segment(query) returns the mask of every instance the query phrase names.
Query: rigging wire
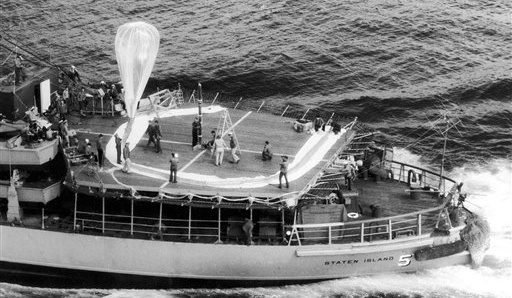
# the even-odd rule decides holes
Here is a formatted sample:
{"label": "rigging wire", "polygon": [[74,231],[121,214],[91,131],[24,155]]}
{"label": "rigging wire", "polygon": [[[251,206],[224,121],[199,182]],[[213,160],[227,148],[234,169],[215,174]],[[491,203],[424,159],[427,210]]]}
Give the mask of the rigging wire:
{"label": "rigging wire", "polygon": [[1,63],[0,62],[0,66],[3,66],[8,60],[11,56],[14,51],[15,50],[11,50],[11,51],[5,60]]}
{"label": "rigging wire", "polygon": [[6,36],[12,40],[14,40],[14,38],[13,38],[4,32],[1,32],[2,39],[9,43],[10,44],[18,48],[27,53],[35,58],[40,61],[48,64],[52,66],[60,69],[60,66],[59,66],[48,61],[36,53],[33,52],[27,49],[26,49],[25,45],[23,45],[19,43],[15,43],[3,37]]}
{"label": "rigging wire", "polygon": [[[2,47],[12,52],[11,53],[16,51],[16,48],[13,50],[10,48],[2,44],[0,44],[0,47]],[[25,58],[23,59],[34,64],[36,64],[35,61],[32,60],[28,58]]]}

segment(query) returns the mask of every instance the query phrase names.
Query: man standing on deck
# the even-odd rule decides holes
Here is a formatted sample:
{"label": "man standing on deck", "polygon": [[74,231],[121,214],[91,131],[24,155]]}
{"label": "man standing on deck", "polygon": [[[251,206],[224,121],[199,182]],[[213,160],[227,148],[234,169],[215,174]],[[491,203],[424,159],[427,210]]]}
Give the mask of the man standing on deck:
{"label": "man standing on deck", "polygon": [[87,105],[85,88],[83,86],[78,94],[77,98],[78,102],[79,110],[81,116],[85,116],[84,112],[83,111]]}
{"label": "man standing on deck", "polygon": [[221,166],[222,164],[224,154],[224,150],[226,147],[226,145],[220,134],[218,134],[214,142],[214,150],[216,158],[215,165],[217,166]]}
{"label": "man standing on deck", "polygon": [[160,144],[160,140],[162,137],[162,136],[159,124],[157,119],[155,117],[154,122],[154,137],[156,149],[156,153],[161,153],[162,151]]}
{"label": "man standing on deck", "polygon": [[321,128],[325,130],[324,125],[325,123],[323,119],[318,115],[317,115],[314,121],[314,128],[317,133]]}
{"label": "man standing on deck", "polygon": [[177,153],[173,153],[171,154],[170,165],[170,175],[169,182],[176,183],[177,183],[177,174],[178,162],[179,162]]}
{"label": "man standing on deck", "polygon": [[229,132],[228,135],[230,138],[230,145],[231,153],[233,160],[234,163],[238,164],[240,160],[240,159],[236,154],[236,150],[237,146],[236,141],[234,137],[232,132]]}
{"label": "man standing on deck", "polygon": [[199,120],[199,117],[195,117],[195,118],[192,124],[192,147],[195,147],[198,143],[198,138],[199,132],[201,129],[201,124]]}
{"label": "man standing on deck", "polygon": [[146,132],[148,135],[148,141],[146,147],[147,149],[151,143],[155,144],[156,147],[155,132],[154,125],[153,121],[149,120],[148,121],[148,127],[146,131]]}
{"label": "man standing on deck", "polygon": [[120,164],[121,164],[121,150],[122,152],[121,144],[122,138],[120,137],[119,136],[117,132],[114,136],[115,138],[116,149],[117,157],[117,163]]}
{"label": "man standing on deck", "polygon": [[284,155],[286,156],[282,156],[282,161],[280,164],[279,184],[279,188],[282,188],[282,177],[286,178],[285,179],[286,184],[286,188],[289,188],[289,183],[287,177],[288,164],[289,164],[288,160],[288,156]]}
{"label": "man standing on deck", "polygon": [[96,146],[98,154],[98,158],[99,170],[101,171],[103,170],[104,160],[104,151],[103,138],[103,134],[99,134],[98,137],[98,139],[96,141]]}
{"label": "man standing on deck", "polygon": [[69,74],[68,75],[71,80],[76,83],[77,82],[81,82],[80,76],[75,66],[73,65],[71,65]]}
{"label": "man standing on deck", "polygon": [[15,84],[20,84],[22,80],[23,80],[27,79],[23,69],[22,59],[23,60],[22,56],[18,54],[15,58]]}
{"label": "man standing on deck", "polygon": [[123,150],[123,157],[125,161],[122,171],[129,174],[130,172],[131,174],[131,164],[130,155],[129,142],[126,142],[124,147]]}
{"label": "man standing on deck", "polygon": [[63,142],[66,147],[70,147],[69,130],[67,120],[60,120],[59,123],[59,127],[61,135]]}

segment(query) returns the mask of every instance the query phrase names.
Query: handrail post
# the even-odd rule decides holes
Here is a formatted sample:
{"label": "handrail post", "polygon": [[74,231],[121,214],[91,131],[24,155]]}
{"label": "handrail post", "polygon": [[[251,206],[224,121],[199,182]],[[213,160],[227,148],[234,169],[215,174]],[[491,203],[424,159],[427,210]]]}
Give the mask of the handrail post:
{"label": "handrail post", "polygon": [[242,99],[242,98],[241,96],[239,100],[233,109],[236,109],[237,107],[240,103]]}
{"label": "handrail post", "polygon": [[284,209],[285,208],[281,209],[281,216],[282,232],[282,236],[284,240],[286,236],[285,233],[285,218]]}
{"label": "handrail post", "polygon": [[422,217],[420,212],[418,215],[417,222],[418,228],[417,235],[421,235],[422,225],[421,220],[422,222]]}
{"label": "handrail post", "polygon": [[211,102],[210,106],[214,104],[219,94],[219,92],[217,92],[212,102]]}
{"label": "handrail post", "polygon": [[332,227],[330,224],[328,227],[328,234],[329,232],[328,239],[328,243],[329,245],[332,244],[331,233],[332,235]]}
{"label": "handrail post", "polygon": [[105,231],[105,198],[103,195],[102,200],[102,233],[106,232]]}
{"label": "handrail post", "polygon": [[76,226],[77,214],[77,193],[75,193],[74,208],[74,213],[73,226],[73,230],[76,230]]}
{"label": "handrail post", "polygon": [[302,115],[301,120],[303,120],[309,111],[311,109],[307,109],[303,116]]}
{"label": "handrail post", "polygon": [[44,218],[44,206],[42,209],[42,214],[41,229],[43,230],[45,229]]}
{"label": "handrail post", "polygon": [[189,209],[188,224],[188,240],[191,240],[191,221],[192,209],[191,205],[189,205]]}
{"label": "handrail post", "polygon": [[217,243],[222,243],[221,238],[221,208],[219,205],[218,212],[218,238]]}
{"label": "handrail post", "polygon": [[389,240],[392,240],[392,221],[390,218],[388,221],[388,234]]}
{"label": "handrail post", "polygon": [[160,203],[159,216],[158,231],[160,232],[162,228],[162,213],[163,205],[164,204]]}
{"label": "handrail post", "polygon": [[364,223],[365,222],[361,223],[361,237],[360,242],[363,243],[364,241]]}
{"label": "handrail post", "polygon": [[289,106],[288,104],[287,106],[283,112],[282,111],[281,117],[283,117],[287,110],[288,110]]}
{"label": "handrail post", "polygon": [[260,113],[259,112],[263,105],[264,105],[265,101],[263,101],[259,107],[256,113]]}
{"label": "handrail post", "polygon": [[130,226],[130,234],[133,235],[134,233],[134,201],[132,198],[131,203],[131,209]]}

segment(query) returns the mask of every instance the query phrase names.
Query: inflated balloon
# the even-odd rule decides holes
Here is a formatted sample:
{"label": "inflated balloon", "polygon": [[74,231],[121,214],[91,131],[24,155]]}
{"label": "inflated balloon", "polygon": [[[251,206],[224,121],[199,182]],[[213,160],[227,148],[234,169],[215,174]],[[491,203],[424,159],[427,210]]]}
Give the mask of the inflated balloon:
{"label": "inflated balloon", "polygon": [[131,22],[123,25],[118,28],[115,41],[115,48],[117,61],[124,90],[124,97],[127,114],[130,118],[123,140],[125,142],[130,133],[137,108],[138,103],[142,95],[154,65],[159,47],[160,36],[158,30],[153,26],[144,22]]}

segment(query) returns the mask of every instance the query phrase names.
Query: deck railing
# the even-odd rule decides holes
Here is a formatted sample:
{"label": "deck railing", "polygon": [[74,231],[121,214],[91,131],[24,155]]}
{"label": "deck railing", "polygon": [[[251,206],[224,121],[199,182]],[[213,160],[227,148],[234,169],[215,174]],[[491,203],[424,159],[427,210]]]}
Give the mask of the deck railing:
{"label": "deck railing", "polygon": [[[391,240],[408,236],[420,235],[430,233],[438,223],[440,217],[445,206],[444,202],[440,202],[440,206],[406,214],[388,217],[346,222],[315,224],[298,224],[286,226],[289,234],[289,244],[318,243],[326,244],[339,243],[367,242],[375,240]],[[450,190],[455,183],[453,179],[443,176],[440,184],[440,175],[432,171],[408,164],[393,161],[391,164],[392,179],[397,182],[405,183],[409,182],[409,170],[418,175],[417,180],[414,185],[417,189],[410,189],[412,191],[437,193],[439,184]],[[445,220],[449,221],[448,217],[444,216]]]}
{"label": "deck railing", "polygon": [[432,231],[436,224],[440,212],[444,207],[440,206],[417,212],[411,213],[403,215],[381,218],[349,222],[315,224],[298,224],[287,227],[290,233],[289,245],[294,244],[322,244],[366,242],[377,240],[391,240],[408,236],[421,235]]}
{"label": "deck railing", "polygon": [[[131,236],[161,240],[204,242],[244,242],[246,237],[241,228],[245,221],[227,219],[221,221],[214,219],[210,220],[176,219],[119,215],[77,211],[76,214],[76,222],[82,232],[96,232],[110,234],[117,234],[121,236]],[[257,223],[260,229],[260,235],[255,235],[255,239],[266,242],[279,241],[283,240],[282,226],[282,222],[278,221],[262,221]],[[271,226],[273,233],[263,235],[261,232],[263,226]]]}
{"label": "deck railing", "polygon": [[[456,182],[452,179],[445,176],[442,177],[441,184],[440,181],[440,175],[430,170],[407,164],[395,161],[391,161],[391,171],[393,175],[393,179],[396,181],[403,182],[407,183],[409,179],[409,171],[413,171],[413,173],[417,174],[418,178],[417,184],[422,187],[426,187],[439,188],[440,185],[446,189],[450,189]],[[445,191],[444,189],[440,189],[441,193]]]}

